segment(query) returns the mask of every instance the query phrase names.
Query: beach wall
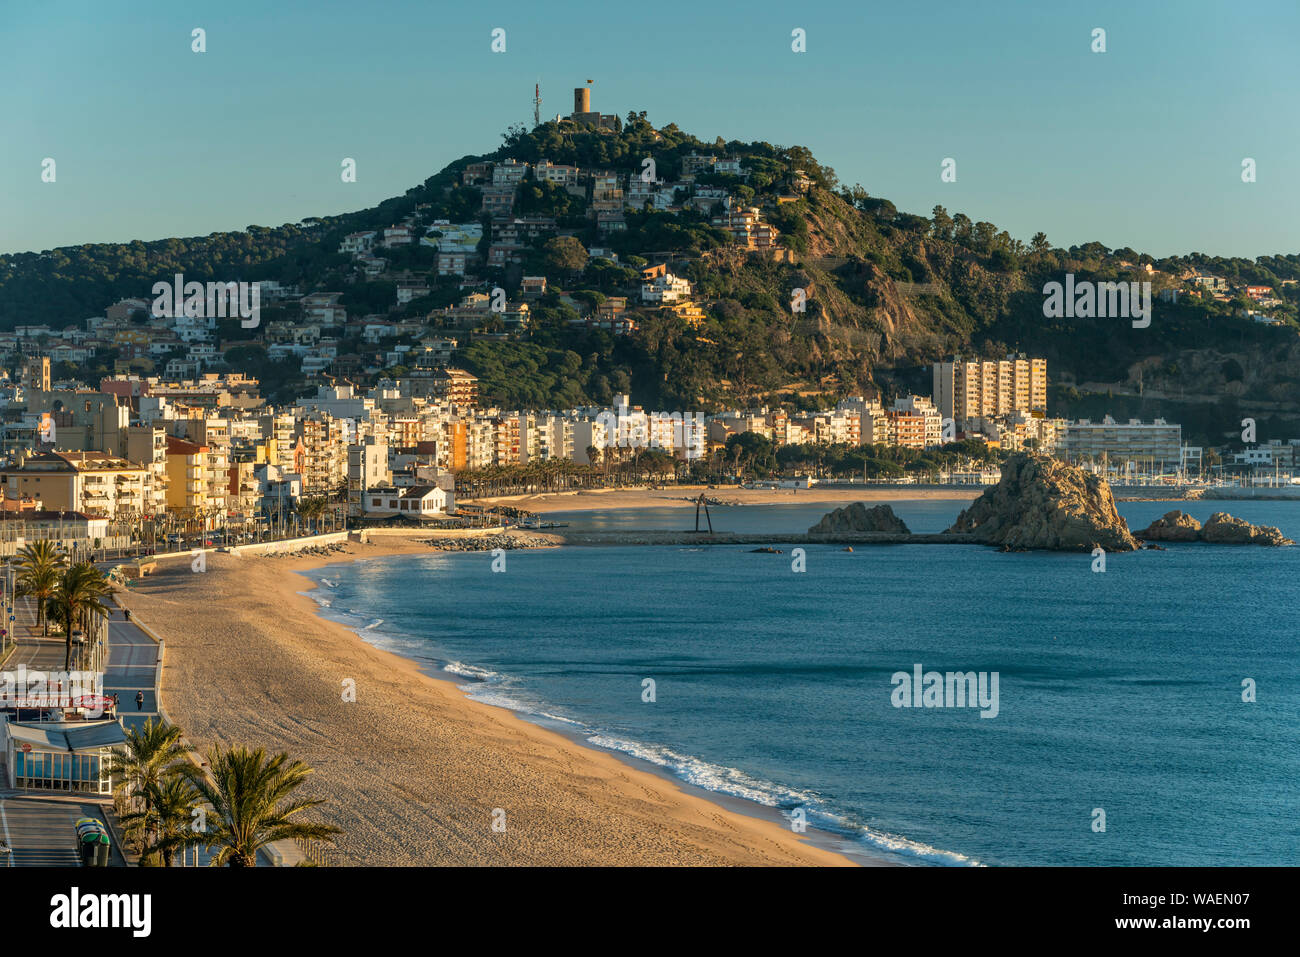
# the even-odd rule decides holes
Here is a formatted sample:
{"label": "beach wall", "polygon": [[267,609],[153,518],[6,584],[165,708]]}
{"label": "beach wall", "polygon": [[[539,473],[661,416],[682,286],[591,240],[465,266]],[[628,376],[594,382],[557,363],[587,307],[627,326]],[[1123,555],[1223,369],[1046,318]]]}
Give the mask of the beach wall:
{"label": "beach wall", "polygon": [[349,533],[345,531],[329,533],[270,542],[256,543],[229,547],[226,551],[237,556],[274,554],[293,551],[306,547],[343,543],[349,540]]}
{"label": "beach wall", "polygon": [[1207,500],[1300,500],[1300,487],[1274,486],[1259,486],[1253,487],[1227,487],[1207,489],[1201,498]]}
{"label": "beach wall", "polygon": [[355,533],[353,540],[363,543],[379,543],[390,541],[422,540],[432,538],[475,538],[500,534],[506,529],[503,525],[490,527],[460,528],[383,528],[365,529]]}

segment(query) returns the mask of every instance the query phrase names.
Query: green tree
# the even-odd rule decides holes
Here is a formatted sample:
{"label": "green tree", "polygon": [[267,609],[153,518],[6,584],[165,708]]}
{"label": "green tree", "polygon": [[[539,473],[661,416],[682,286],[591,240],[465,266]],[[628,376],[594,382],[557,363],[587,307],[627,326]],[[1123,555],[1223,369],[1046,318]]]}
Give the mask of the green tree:
{"label": "green tree", "polygon": [[262,748],[251,750],[241,746],[232,746],[227,750],[216,745],[206,753],[208,769],[186,766],[182,771],[202,800],[211,806],[205,833],[192,835],[190,842],[218,849],[213,859],[214,866],[254,867],[258,850],[274,842],[287,839],[331,841],[341,830],[334,826],[300,819],[301,813],[325,802],[320,799],[295,797],[294,793],[311,773],[310,767],[282,753],[270,757]]}
{"label": "green tree", "polygon": [[198,842],[193,829],[194,810],[198,803],[197,793],[189,780],[178,774],[170,774],[146,784],[143,795],[144,806],[123,815],[120,820],[128,837],[134,841],[139,850],[142,866],[153,866],[171,867],[176,850]]}
{"label": "green tree", "polygon": [[56,591],[63,570],[68,562],[66,556],[55,542],[47,540],[39,540],[26,545],[17,554],[15,585],[18,594],[36,598],[38,622],[42,627],[44,635],[48,635],[48,617],[46,613],[46,602]]}
{"label": "green tree", "polygon": [[953,233],[954,221],[942,205],[936,205],[932,210],[931,233],[934,238],[950,242]]}
{"label": "green tree", "polygon": [[586,265],[588,258],[588,252],[576,238],[568,236],[560,236],[548,240],[543,247],[546,264],[557,271],[569,273],[579,273]]}
{"label": "green tree", "polygon": [[54,592],[46,601],[48,613],[63,622],[65,630],[65,671],[71,667],[72,634],[80,625],[88,632],[92,617],[107,617],[110,609],[102,600],[112,594],[113,588],[92,562],[80,562],[64,571]]}
{"label": "green tree", "polygon": [[177,773],[177,764],[187,756],[188,750],[182,742],[182,729],[159,719],[148,718],[141,726],[126,728],[126,744],[114,750],[114,791],[120,795],[131,797],[138,811],[148,809],[151,802],[151,788],[155,788],[166,778]]}

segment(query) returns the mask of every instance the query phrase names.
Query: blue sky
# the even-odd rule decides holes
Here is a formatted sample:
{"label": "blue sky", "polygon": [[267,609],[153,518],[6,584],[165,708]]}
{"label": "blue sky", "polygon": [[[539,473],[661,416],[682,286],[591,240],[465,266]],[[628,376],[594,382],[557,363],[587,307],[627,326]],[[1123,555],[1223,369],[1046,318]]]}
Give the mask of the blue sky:
{"label": "blue sky", "polygon": [[[1249,256],[1300,251],[1300,4],[1293,2],[1036,2],[643,3],[247,2],[0,2],[0,252],[202,234],[355,210],[404,192],[459,156],[493,150],[509,123],[530,120],[533,83],[541,80],[544,116],[571,110],[572,88],[592,77],[594,108],[623,115],[633,109],[701,136],[807,145],[840,179],[925,215],[937,204],[997,224],[1023,240],[1041,228],[1057,246],[1096,240],[1161,255],[1191,252]],[[342,158],[357,159],[358,183],[340,182]],[[807,31],[807,53],[792,53],[790,36],[795,26]],[[940,182],[940,162],[957,159],[957,183]],[[207,30],[207,53],[191,52],[192,28]],[[1257,160],[1257,183],[1241,182],[1242,158]],[[1107,30],[1107,53],[1089,50],[1094,27]],[[507,30],[504,55],[489,50],[493,27]],[[45,156],[57,161],[56,183],[39,179]]]}

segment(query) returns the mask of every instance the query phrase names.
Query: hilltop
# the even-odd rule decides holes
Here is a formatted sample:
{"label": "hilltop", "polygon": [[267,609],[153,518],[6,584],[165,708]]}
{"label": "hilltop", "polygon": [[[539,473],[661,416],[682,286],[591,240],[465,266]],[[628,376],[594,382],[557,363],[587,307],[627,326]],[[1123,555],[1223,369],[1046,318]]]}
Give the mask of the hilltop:
{"label": "hilltop", "polygon": [[[1187,439],[1220,443],[1246,414],[1277,435],[1300,422],[1300,401],[1292,385],[1300,376],[1300,255],[1225,260],[1195,255],[1163,259],[1097,244],[1055,249],[1041,232],[1025,243],[989,224],[937,207],[926,216],[903,212],[859,186],[847,187],[805,147],[699,139],[670,124],[657,129],[638,113],[602,131],[565,120],[510,130],[491,153],[464,156],[402,195],[357,213],[185,239],[90,245],[0,257],[0,330],[27,324],[80,325],[123,297],[144,297],[159,279],[272,281],[306,291],[337,290],[348,318],[335,335],[350,378],[399,374],[360,334],[361,319],[378,316],[408,324],[392,341],[416,341],[424,334],[457,337],[455,363],[479,375],[483,395],[508,407],[568,407],[628,392],[645,407],[711,409],[766,403],[808,409],[843,395],[929,391],[929,363],[952,352],[991,357],[1018,351],[1048,358],[1053,416],[1165,416],[1184,425]],[[1044,319],[1042,285],[1068,274],[1097,281],[1150,281],[1155,294],[1178,290],[1177,302],[1157,301],[1149,329],[1112,319]],[[438,276],[436,242],[441,222],[482,225],[472,277],[529,304],[526,320],[454,327],[447,311],[468,294],[461,276]],[[307,384],[294,363],[266,362],[264,330],[303,319],[291,300],[265,307],[260,330],[222,323],[220,347],[235,368],[246,365],[286,395]],[[475,171],[510,162],[529,166],[514,187],[507,218],[533,221],[499,264],[488,261],[502,221],[484,210],[485,194],[496,188]],[[693,310],[636,302],[643,269],[657,265],[688,283]],[[410,243],[366,252],[368,266],[340,248],[347,237],[402,224],[412,227]],[[1277,297],[1264,323],[1240,314],[1255,305],[1235,292],[1246,285],[1271,287]],[[582,170],[581,186],[537,178],[536,163]],[[1192,296],[1189,278],[1208,274],[1224,280],[1223,291]],[[112,372],[115,355],[108,349],[77,372]],[[524,275],[546,277],[547,292],[525,297],[519,286]],[[591,183],[592,172],[618,178],[621,199]],[[638,186],[648,158],[653,160],[654,188]],[[805,312],[789,308],[795,289],[806,290]],[[770,228],[771,244],[737,241]],[[393,300],[399,282],[414,289],[406,302]],[[630,296],[624,314],[611,303]],[[616,314],[632,322],[593,321]]]}

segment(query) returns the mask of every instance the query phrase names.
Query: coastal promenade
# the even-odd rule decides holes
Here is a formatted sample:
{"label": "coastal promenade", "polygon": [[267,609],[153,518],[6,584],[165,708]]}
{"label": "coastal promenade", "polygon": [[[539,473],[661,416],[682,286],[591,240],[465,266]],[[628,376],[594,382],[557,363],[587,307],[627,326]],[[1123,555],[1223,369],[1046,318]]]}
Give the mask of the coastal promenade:
{"label": "coastal promenade", "polygon": [[[118,712],[126,729],[136,728],[149,718],[158,716],[158,703],[156,693],[159,652],[159,644],[133,622],[127,622],[121,609],[116,607],[109,615],[109,659],[104,675],[103,695],[119,697]],[[34,606],[21,600],[16,607],[16,648],[5,664],[5,670],[14,670],[22,664],[30,671],[59,671],[63,669],[65,657],[65,642],[61,636],[42,637],[41,630],[36,624]],[[135,698],[137,691],[144,691],[143,708],[137,709]]]}
{"label": "coastal promenade", "polygon": [[[5,787],[0,789],[0,839],[10,850],[10,854],[0,854],[0,867],[47,866],[79,867],[79,862],[74,845],[74,824],[79,818],[90,817],[106,821],[112,805],[108,802],[77,796],[24,792]],[[113,840],[109,866],[125,866],[126,862],[118,842]]]}
{"label": "coastal promenade", "polygon": [[[163,663],[165,643],[147,625],[136,620],[126,621],[124,609],[115,611],[110,617],[110,661],[105,676],[105,695],[119,694],[120,712],[124,727],[131,728],[151,718],[172,723],[161,696]],[[293,866],[305,860],[305,855],[292,841],[282,841],[270,848],[269,852],[259,852],[256,866]],[[186,860],[198,866],[207,866],[212,858],[205,847],[186,851]],[[143,710],[136,711],[135,694],[142,690],[144,694]],[[176,557],[188,563],[191,557],[190,553],[182,553]]]}
{"label": "coastal promenade", "polygon": [[[75,821],[87,816],[105,821],[114,837],[109,866],[127,866],[111,799],[82,795],[71,795],[13,789],[0,785],[0,839],[10,852],[0,855],[0,866],[79,866],[72,836]],[[119,611],[110,620],[110,655],[104,681],[104,695],[119,695],[124,727],[131,728],[156,713],[153,692],[157,645],[122,619]],[[36,625],[35,605],[27,598],[15,605],[16,648],[3,666],[9,671],[24,665],[30,671],[60,671],[64,667],[65,643],[61,637],[42,638],[42,629]],[[147,683],[145,711],[135,712],[134,694]],[[7,780],[0,755],[0,783]]]}
{"label": "coastal promenade", "polygon": [[[122,836],[111,799],[24,791],[0,787],[0,839],[12,852],[7,855],[0,853],[0,866],[79,866],[70,837],[74,820],[85,816],[104,818],[113,836],[113,849],[110,866],[125,866],[136,861],[134,855],[123,855]],[[146,627],[135,621],[126,621],[124,609],[113,606],[109,618],[109,659],[104,676],[104,695],[119,697],[118,714],[126,730],[137,728],[148,720],[168,720],[160,696],[163,644]],[[17,602],[15,627],[16,647],[3,667],[12,671],[22,664],[29,670],[56,671],[63,669],[65,646],[62,637],[43,638],[36,621],[34,604],[29,600]],[[304,859],[301,851],[290,842],[283,842],[267,854],[259,855],[258,866],[291,866]],[[205,867],[212,857],[205,848],[186,852],[187,862]],[[141,706],[137,707],[136,693],[145,695]],[[0,776],[3,771],[3,758],[0,754]]]}

